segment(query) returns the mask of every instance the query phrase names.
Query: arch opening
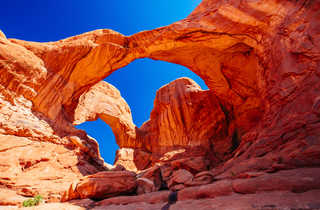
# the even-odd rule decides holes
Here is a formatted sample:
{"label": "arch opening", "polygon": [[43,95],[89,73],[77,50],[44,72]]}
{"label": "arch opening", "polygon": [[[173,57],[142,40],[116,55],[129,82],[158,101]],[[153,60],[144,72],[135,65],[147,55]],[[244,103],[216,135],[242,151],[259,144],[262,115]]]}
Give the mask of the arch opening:
{"label": "arch opening", "polygon": [[132,116],[134,124],[139,127],[149,119],[151,111],[152,111],[157,91],[163,86],[181,77],[188,77],[195,81],[203,90],[208,90],[208,88],[204,81],[197,75],[187,68],[181,65],[159,60],[154,60],[147,58],[141,58],[143,59],[138,59],[123,67],[114,72],[103,80],[115,86],[120,92],[122,96],[126,101],[131,109]]}
{"label": "arch opening", "polygon": [[[150,117],[151,112],[154,107],[154,103],[157,91],[162,87],[175,80],[182,77],[186,77],[190,78],[200,85],[202,90],[208,90],[208,88],[201,78],[184,66],[163,61],[158,61],[146,58],[136,60],[128,65],[116,71],[103,80],[113,85],[118,89],[121,94],[121,97],[126,100],[130,108],[129,112],[132,116],[133,124],[138,128],[142,126]],[[117,132],[117,126],[113,121],[112,117],[98,113],[93,117],[89,117],[89,120],[97,120],[95,121],[86,121],[76,126],[76,128],[84,130],[92,137],[98,141],[101,155],[108,164],[113,164],[116,156],[116,152],[119,148],[119,142],[117,145],[115,133]],[[104,104],[105,107],[112,106],[110,101],[110,104]],[[91,96],[95,98],[96,93]]]}
{"label": "arch opening", "polygon": [[88,135],[96,140],[99,144],[99,148],[100,154],[106,163],[107,163],[112,165],[114,161],[115,157],[116,150],[120,149],[115,140],[115,139],[114,135],[110,126],[104,122],[99,118],[97,120],[93,121],[87,121],[78,125],[74,126],[78,129],[85,130]]}
{"label": "arch opening", "polygon": [[[115,164],[120,161],[131,170],[141,170],[154,164],[164,158],[168,152],[187,149],[185,153],[199,155],[209,160],[211,167],[229,159],[241,141],[241,137],[259,120],[263,111],[256,81],[259,70],[259,65],[256,55],[251,47],[241,43],[233,45],[224,52],[216,51],[207,47],[194,48],[192,44],[174,50],[170,49],[152,53],[147,59],[143,56],[138,59],[121,66],[111,73],[105,78],[103,86],[118,93],[110,97],[111,102],[104,98],[98,107],[98,111],[91,107],[92,112],[98,117],[111,126],[117,143],[120,149],[116,155]],[[134,164],[142,161],[134,159],[142,157],[149,162],[144,162],[140,168]],[[117,111],[113,113],[112,109],[102,108],[104,102]],[[194,80],[184,79],[174,82],[177,78],[187,76]],[[111,93],[102,89],[98,90],[109,97]],[[238,137],[236,145],[233,137],[236,131]],[[202,90],[197,83],[203,86]],[[157,63],[154,67],[151,63]],[[116,88],[109,84],[115,84]],[[185,60],[186,55],[190,56]]]}

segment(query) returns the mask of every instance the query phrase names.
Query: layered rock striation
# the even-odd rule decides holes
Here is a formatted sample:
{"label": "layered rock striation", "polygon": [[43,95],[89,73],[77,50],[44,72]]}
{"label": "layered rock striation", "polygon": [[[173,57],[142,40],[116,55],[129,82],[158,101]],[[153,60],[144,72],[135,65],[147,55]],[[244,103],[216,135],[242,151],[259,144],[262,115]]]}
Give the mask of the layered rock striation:
{"label": "layered rock striation", "polygon": [[[295,208],[317,209],[320,205],[314,200],[319,194],[320,136],[320,30],[319,1],[234,1],[204,0],[187,18],[168,26],[135,34],[127,37],[111,30],[97,30],[55,42],[39,43],[6,38],[4,34],[0,32],[0,150],[2,162],[0,166],[0,191],[12,196],[2,200],[0,204],[17,204],[26,196],[42,194],[50,201],[91,198],[99,199],[122,194],[144,194],[134,197],[123,197],[110,198],[97,203],[90,200],[74,201],[75,205],[99,209],[108,206],[114,209],[123,207],[114,205],[134,203],[124,208],[158,208],[166,204],[175,208],[229,209],[233,207],[229,200],[236,200],[243,209],[262,209],[271,204],[278,209]],[[186,66],[204,80],[210,90],[201,90],[195,82],[187,78],[180,78],[159,89],[150,118],[139,129],[133,124],[130,109],[116,88],[100,80],[136,59],[145,57],[166,61]],[[75,129],[72,125],[99,118],[111,126],[120,149],[117,154],[116,163],[139,174],[123,171],[120,166],[109,172],[100,156],[97,143],[83,132]],[[119,191],[115,192],[108,190],[113,184],[119,187]],[[123,177],[131,180],[129,185],[123,185]],[[167,191],[153,192],[168,189],[179,192],[175,195]],[[256,204],[249,203],[253,199],[258,200]]]}

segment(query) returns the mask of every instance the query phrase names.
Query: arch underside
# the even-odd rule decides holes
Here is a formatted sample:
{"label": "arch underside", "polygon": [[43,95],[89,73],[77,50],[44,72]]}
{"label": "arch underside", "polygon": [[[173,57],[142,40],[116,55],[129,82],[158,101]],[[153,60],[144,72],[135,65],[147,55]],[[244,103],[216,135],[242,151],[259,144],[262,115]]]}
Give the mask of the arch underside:
{"label": "arch underside", "polygon": [[[216,196],[216,191],[221,191],[221,183],[229,189],[230,194],[239,193],[244,194],[270,190],[273,199],[276,191],[308,192],[300,195],[307,196],[320,186],[313,180],[319,180],[320,150],[320,32],[319,1],[261,0],[257,1],[219,0],[203,0],[201,4],[185,19],[168,26],[127,36],[106,29],[93,31],[55,42],[39,43],[6,38],[0,30],[0,160],[0,187],[19,196],[43,195],[51,201],[60,201],[64,192],[73,193],[68,199],[80,198],[76,188],[66,189],[73,181],[95,173],[99,178],[101,172],[109,169],[100,156],[98,143],[83,131],[74,128],[74,124],[100,118],[110,125],[121,149],[117,152],[116,162],[131,170],[138,171],[151,167],[145,175],[158,176],[155,190],[159,190],[165,183],[171,191],[194,185],[205,185],[215,182],[207,188],[200,186],[198,194],[193,194],[193,188],[184,191],[194,199]],[[118,69],[139,58],[149,58],[184,65],[203,79],[210,90],[203,90],[193,81],[188,78],[180,78],[160,88],[157,93],[150,119],[139,128],[134,125],[129,107],[116,88],[102,80]],[[187,173],[192,182],[175,183],[182,173]],[[123,172],[135,179],[135,173]],[[14,204],[21,204],[20,199]]]}
{"label": "arch underside", "polygon": [[[317,55],[317,48],[312,51],[299,51],[298,47],[287,44],[286,36],[276,32],[285,28],[298,33],[297,23],[292,13],[287,13],[289,7],[296,11],[300,19],[310,20],[312,11],[307,14],[302,12],[306,8],[290,2],[275,2],[267,7],[265,3],[243,2],[239,5],[228,3],[216,4],[205,0],[189,17],[166,27],[138,33],[127,37],[111,30],[97,30],[56,42],[48,43],[35,43],[12,39],[11,42],[23,46],[43,61],[47,72],[36,89],[37,94],[31,98],[34,110],[43,114],[51,120],[64,126],[69,123],[79,123],[99,117],[111,126],[115,134],[118,145],[122,148],[138,149],[158,155],[151,160],[159,160],[158,154],[164,154],[170,150],[181,148],[195,148],[197,154],[198,147],[205,148],[204,154],[209,154],[215,164],[231,157],[237,148],[246,142],[269,136],[282,125],[293,123],[278,118],[276,112],[281,112],[278,101],[285,100],[283,107],[297,99],[291,96],[300,94],[297,87],[305,82],[292,77],[293,72],[301,72],[308,66],[312,73],[317,68],[309,60]],[[167,86],[170,91],[159,90],[155,102],[155,107],[148,122],[138,129],[132,122],[130,110],[120,95],[112,95],[114,91],[95,90],[108,97],[97,102],[100,108],[90,111],[87,118],[80,115],[81,106],[86,107],[86,99],[91,90],[105,85],[98,82],[120,68],[137,59],[146,57],[178,64],[185,66],[202,78],[210,91],[201,91],[189,80],[179,80]],[[301,33],[295,36],[301,36],[300,46],[306,46],[305,34]],[[317,32],[310,28],[308,36],[315,40]],[[294,109],[288,107],[290,115],[299,118]],[[198,119],[200,126],[192,130],[194,119]],[[162,105],[167,97],[171,98],[167,107]],[[203,5],[206,5],[208,16],[202,13]],[[274,78],[279,78],[279,84],[275,84]],[[186,107],[187,102],[194,105]],[[102,105],[113,108],[109,110]],[[299,55],[299,59],[292,58]],[[294,125],[286,127],[291,129]]]}

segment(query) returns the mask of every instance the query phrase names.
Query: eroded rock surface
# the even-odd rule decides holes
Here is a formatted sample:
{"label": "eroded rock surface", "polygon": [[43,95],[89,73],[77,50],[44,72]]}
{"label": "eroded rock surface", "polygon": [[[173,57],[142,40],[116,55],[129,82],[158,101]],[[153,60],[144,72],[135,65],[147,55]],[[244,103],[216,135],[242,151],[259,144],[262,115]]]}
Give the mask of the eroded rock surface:
{"label": "eroded rock surface", "polygon": [[80,124],[87,121],[92,121],[96,120],[100,118],[110,125],[113,131],[117,140],[118,145],[122,147],[123,142],[127,142],[126,146],[129,147],[130,146],[135,147],[136,131],[135,133],[136,126],[133,124],[131,112],[130,108],[126,102],[121,96],[120,92],[115,87],[108,83],[103,81],[101,81],[90,88],[86,94],[81,95],[79,102],[74,114],[74,124]]}
{"label": "eroded rock surface", "polygon": [[[82,131],[77,131],[68,121],[56,119],[62,124],[56,124],[44,115],[33,110],[33,101],[45,79],[48,75],[48,71],[43,61],[32,52],[21,46],[13,43],[6,39],[5,36],[0,36],[0,43],[0,154],[0,188],[4,190],[10,189],[8,196],[1,197],[0,205],[15,204],[19,204],[28,197],[40,194],[48,201],[59,201],[64,192],[72,182],[86,175],[94,173],[106,169],[102,160],[99,154],[98,145],[96,141],[90,138]],[[16,198],[12,197],[15,193]]]}
{"label": "eroded rock surface", "polygon": [[[186,78],[180,78],[164,86],[157,91],[156,97],[154,103],[155,105],[151,113],[149,121],[145,122],[138,131],[139,133],[138,139],[144,142],[146,149],[152,153],[153,161],[171,159],[169,152],[177,151],[177,155],[184,152],[189,158],[193,153],[201,155],[205,155],[216,148],[221,148],[215,152],[217,156],[231,151],[232,143],[224,141],[223,143],[218,141],[225,136],[226,126],[226,118],[220,106],[218,99],[208,90],[202,90],[193,80]],[[166,158],[165,153],[168,153]]]}
{"label": "eroded rock surface", "polygon": [[135,189],[137,185],[136,174],[132,172],[124,171],[104,171],[106,172],[101,172],[91,175],[87,176],[83,178],[79,181],[70,186],[70,187],[66,194],[64,195],[63,200],[68,200],[81,198],[83,199],[87,198],[96,199],[102,199],[115,196],[117,195],[126,194],[132,193]]}
{"label": "eroded rock surface", "polygon": [[[59,145],[48,142],[43,142],[33,141],[26,138],[9,135],[0,135],[0,150],[1,154],[0,159],[1,163],[0,170],[0,178],[1,186],[5,187],[13,191],[18,195],[25,196],[33,196],[40,194],[50,201],[59,201],[63,193],[67,190],[70,183],[84,175],[95,173],[99,171],[94,165],[89,163],[85,158],[77,155],[80,151],[76,149],[68,149],[63,145]],[[6,204],[6,198],[2,198],[0,204]]]}
{"label": "eroded rock surface", "polygon": [[[72,125],[99,117],[111,126],[120,147],[116,162],[131,170],[139,172],[138,177],[131,175],[132,185],[120,185],[127,190],[112,193],[128,192],[142,194],[138,196],[109,198],[98,203],[88,199],[73,202],[67,207],[105,209],[152,209],[166,206],[172,209],[231,209],[236,207],[240,209],[291,208],[317,209],[319,193],[320,137],[319,99],[320,91],[320,1],[235,1],[204,0],[186,19],[155,30],[141,32],[127,37],[111,30],[97,30],[56,42],[40,43],[9,39],[0,32],[0,139],[1,143],[0,192],[7,192],[11,196],[0,204],[9,205],[16,204],[26,197],[41,193],[49,201],[59,201],[63,192],[69,192],[67,199],[78,198],[101,198],[108,194],[104,185],[113,179],[100,177],[107,169],[100,157],[97,143],[83,132],[75,129]],[[116,70],[126,65],[135,59],[144,57],[171,62],[185,66],[202,78],[210,90],[202,90],[190,79],[182,78],[162,87],[157,93],[154,108],[148,121],[139,129],[133,124],[130,109],[115,87],[100,81]],[[169,200],[171,192],[150,192],[168,188],[177,191],[177,202]],[[79,192],[72,187],[72,181],[79,184]],[[63,204],[45,204],[42,208],[53,205],[63,208]],[[137,179],[144,180],[135,188]],[[131,173],[124,171],[112,171],[123,174]]]}

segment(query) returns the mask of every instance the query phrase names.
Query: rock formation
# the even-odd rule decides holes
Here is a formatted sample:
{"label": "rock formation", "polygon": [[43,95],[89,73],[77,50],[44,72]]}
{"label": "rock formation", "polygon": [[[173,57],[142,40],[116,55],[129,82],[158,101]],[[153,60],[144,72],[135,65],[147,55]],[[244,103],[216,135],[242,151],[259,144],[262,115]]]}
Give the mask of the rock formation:
{"label": "rock formation", "polygon": [[[127,37],[111,30],[97,30],[56,42],[40,43],[9,39],[0,32],[0,188],[0,205],[18,205],[25,197],[41,194],[49,201],[83,199],[70,201],[67,208],[122,209],[156,208],[185,209],[231,209],[235,207],[242,209],[286,209],[291,208],[318,209],[320,193],[319,177],[320,153],[320,2],[308,0],[301,1],[271,0],[247,1],[203,0],[201,4],[185,19],[168,26],[135,34]],[[139,128],[133,124],[130,109],[116,88],[100,80],[136,59],[145,57],[166,61],[186,66],[204,80],[210,90],[201,90],[195,82],[186,78],[180,78],[161,88],[157,93],[150,119]],[[108,168],[100,157],[97,143],[83,132],[74,128],[72,125],[99,118],[111,126],[120,147],[115,163],[124,167]],[[63,204],[46,204],[38,208],[62,208]],[[97,202],[86,198],[101,199],[127,193],[125,197],[113,197]],[[123,184],[123,179],[130,179],[130,185]],[[125,168],[135,172],[120,171]],[[115,186],[116,191],[109,190],[111,186]]]}
{"label": "rock formation", "polygon": [[84,198],[101,199],[106,198],[127,193],[130,193],[134,191],[137,185],[135,174],[136,173],[124,171],[106,171],[102,172],[87,176],[80,180],[80,182],[71,185],[69,189],[62,200],[67,199],[67,200],[81,198],[86,199]]}

